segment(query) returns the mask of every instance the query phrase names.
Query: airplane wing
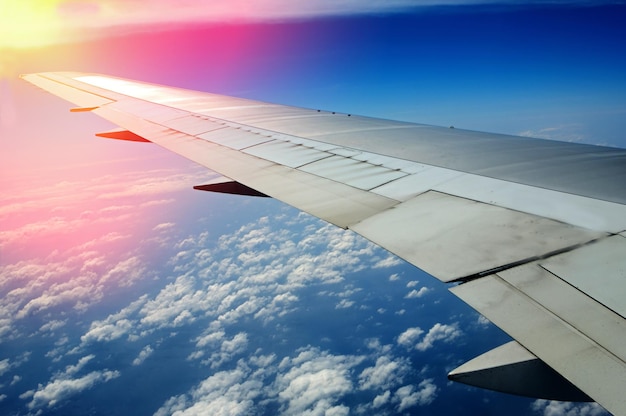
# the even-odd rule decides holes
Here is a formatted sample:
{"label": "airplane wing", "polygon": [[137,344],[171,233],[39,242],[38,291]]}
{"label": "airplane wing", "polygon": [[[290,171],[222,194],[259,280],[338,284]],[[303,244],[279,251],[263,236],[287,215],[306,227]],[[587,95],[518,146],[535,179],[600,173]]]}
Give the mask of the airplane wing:
{"label": "airplane wing", "polygon": [[496,390],[557,400],[594,400],[614,414],[626,414],[626,156],[626,150],[438,127],[279,105],[144,83],[97,74],[75,73],[42,73],[21,76],[26,80],[77,105],[73,112],[91,111],[121,128],[97,134],[107,138],[153,142],[223,175],[224,179],[198,189],[273,197],[324,220],[357,233],[452,286],[450,290],[517,340],[492,350],[449,373],[451,379]]}

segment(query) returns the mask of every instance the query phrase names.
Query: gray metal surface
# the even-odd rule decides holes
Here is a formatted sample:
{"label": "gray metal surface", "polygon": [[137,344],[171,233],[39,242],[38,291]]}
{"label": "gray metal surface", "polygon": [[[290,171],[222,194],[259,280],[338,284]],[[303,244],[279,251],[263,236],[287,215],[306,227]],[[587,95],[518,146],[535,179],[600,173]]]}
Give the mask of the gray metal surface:
{"label": "gray metal surface", "polygon": [[[500,272],[497,276],[544,308],[548,312],[557,316],[574,330],[586,336],[618,359],[622,361],[622,367],[626,370],[626,345],[623,341],[626,337],[626,321],[616,313],[608,309],[594,298],[572,286],[567,281],[568,274],[554,275],[545,269],[545,263],[561,257],[568,257],[568,252],[551,259],[540,261],[536,264],[528,265]],[[584,255],[588,260],[593,262],[593,258],[589,258]],[[576,271],[571,268],[568,273]]]}
{"label": "gray metal surface", "polygon": [[319,160],[301,167],[301,170],[310,173],[352,186],[361,189],[368,190],[407,175],[405,173],[397,170],[393,170],[348,158],[337,156],[331,156],[331,157]]}
{"label": "gray metal surface", "polygon": [[123,80],[98,76],[81,76],[77,78],[96,86],[106,86],[115,91],[169,105],[173,107],[205,113],[239,123],[291,135],[309,138],[339,146],[359,149],[364,151],[543,188],[626,204],[626,150],[613,148],[447,128],[331,113],[293,107],[273,105],[256,101],[228,97],[227,102],[220,96],[134,82],[130,84]]}
{"label": "gray metal surface", "polygon": [[277,140],[274,140],[260,144],[245,149],[245,153],[278,163],[287,166],[294,168],[326,158],[331,157],[331,154],[299,144]]}
{"label": "gray metal surface", "polygon": [[350,228],[445,282],[460,279],[503,266],[541,256],[563,248],[585,243],[607,234],[582,229],[552,220],[441,193],[429,191],[391,209],[366,219]]}
{"label": "gray metal surface", "polygon": [[626,414],[626,398],[623,394],[626,389],[626,364],[623,360],[625,332],[624,319],[613,313],[600,304],[535,264],[529,264],[512,269],[456,286],[450,290],[512,336],[522,345],[611,412],[618,414]]}
{"label": "gray metal surface", "polygon": [[[542,267],[551,273],[561,278],[580,291],[585,293],[600,303],[626,318],[626,238],[617,235],[579,249],[574,252],[561,255],[547,260],[541,263]],[[626,329],[621,340],[624,351],[622,358],[626,361]]]}
{"label": "gray metal surface", "polygon": [[[297,207],[302,210],[344,228],[371,216],[398,203],[394,200],[358,189],[351,186],[298,170],[264,159],[173,130],[146,120],[133,117],[116,109],[116,103],[94,111],[99,115],[144,137],[150,137],[151,141],[182,155],[225,176],[275,198]],[[243,136],[260,137],[256,134],[239,130],[238,136]]]}

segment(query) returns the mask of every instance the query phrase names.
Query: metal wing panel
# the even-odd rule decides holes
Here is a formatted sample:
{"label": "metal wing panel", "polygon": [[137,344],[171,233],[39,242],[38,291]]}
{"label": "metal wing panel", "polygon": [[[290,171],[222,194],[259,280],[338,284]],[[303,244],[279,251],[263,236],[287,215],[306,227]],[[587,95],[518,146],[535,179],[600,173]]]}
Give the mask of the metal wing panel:
{"label": "metal wing panel", "polygon": [[[553,191],[521,184],[470,174],[461,174],[447,180],[442,180],[433,186],[433,190],[515,210],[525,212],[588,229],[616,233],[626,229],[626,211],[624,205],[566,193]],[[432,172],[433,177],[445,178],[447,173],[441,172]],[[385,195],[391,197],[394,195]],[[445,170],[440,168],[434,169]]]}
{"label": "metal wing panel", "polygon": [[[284,134],[317,140],[341,147],[356,148],[363,151],[523,184],[609,201],[626,204],[626,162],[626,150],[612,148],[471,131],[331,113],[286,106],[266,107],[265,121],[253,122],[245,119],[246,107],[259,108],[267,103],[154,85],[102,76],[72,74],[76,79],[100,87],[108,87],[114,92],[169,105],[175,108],[208,114],[221,108],[232,109],[230,121],[268,130],[277,130]],[[294,115],[289,118],[280,118],[285,111]]]}
{"label": "metal wing panel", "polygon": [[69,88],[63,84],[59,84],[59,82],[42,76],[34,75],[25,75],[23,78],[35,85],[66,100],[82,107],[96,107],[113,102],[113,100],[93,93],[74,88]]}
{"label": "metal wing panel", "polygon": [[[591,297],[608,308],[626,318],[626,256],[626,238],[620,235],[616,235],[570,253],[566,253],[547,260],[541,263],[542,267],[551,273],[564,279],[568,284]],[[621,339],[623,346],[626,350],[626,331]],[[626,353],[623,357],[626,361]]]}
{"label": "metal wing panel", "polygon": [[405,173],[397,170],[393,170],[348,158],[339,156],[332,156],[308,164],[301,167],[301,170],[310,173],[352,186],[364,190],[369,190],[407,175]]}
{"label": "metal wing panel", "polygon": [[[151,141],[171,150],[238,182],[242,183],[265,194],[276,198],[334,224],[344,228],[395,205],[398,201],[363,191],[347,185],[304,172],[261,158],[209,142],[201,138],[194,137],[116,110],[113,105],[94,111],[99,115],[143,137],[150,137]],[[238,136],[247,135],[256,136],[254,133],[239,131]]]}
{"label": "metal wing panel", "polygon": [[198,135],[198,138],[236,150],[240,150],[275,140],[271,137],[245,132],[238,129],[234,129],[230,128],[226,125],[217,124],[218,128],[208,132]]}
{"label": "metal wing panel", "polygon": [[626,365],[624,361],[624,340],[626,336],[624,319],[535,264],[529,264],[457,286],[450,290],[512,336],[522,345],[561,374],[608,410],[616,414],[623,414],[626,409],[626,399],[623,394],[626,389]]}
{"label": "metal wing panel", "polygon": [[536,216],[432,191],[428,191],[375,216],[366,219],[350,228],[445,282],[468,278],[493,270],[548,255],[556,251],[582,244],[603,237],[605,233],[590,231]]}
{"label": "metal wing panel", "polygon": [[266,159],[289,167],[296,168],[306,164],[318,161],[332,156],[332,154],[301,145],[279,140],[273,140],[271,141],[256,145],[245,149],[245,153]]}

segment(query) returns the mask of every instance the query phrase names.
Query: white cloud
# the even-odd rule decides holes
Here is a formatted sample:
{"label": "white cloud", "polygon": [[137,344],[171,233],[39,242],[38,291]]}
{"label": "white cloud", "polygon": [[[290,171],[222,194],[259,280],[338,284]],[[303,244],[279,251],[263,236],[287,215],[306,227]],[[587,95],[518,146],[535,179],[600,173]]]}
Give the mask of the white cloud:
{"label": "white cloud", "polygon": [[21,366],[23,364],[29,361],[31,355],[31,351],[26,351],[21,354],[12,361],[8,358],[0,360],[0,376],[1,376],[10,371]]}
{"label": "white cloud", "polygon": [[428,332],[424,337],[415,347],[417,349],[421,351],[425,351],[433,346],[434,341],[441,341],[448,342],[457,338],[462,335],[462,331],[459,329],[457,324],[448,325],[444,324],[436,323]]}
{"label": "white cloud", "polygon": [[372,403],[373,408],[377,408],[382,406],[388,403],[390,398],[391,394],[389,390],[388,390],[383,393],[375,397]]}
{"label": "white cloud", "polygon": [[9,359],[2,359],[4,360],[0,360],[0,376],[1,376],[8,371],[11,367],[9,363]]}
{"label": "white cloud", "polygon": [[372,267],[373,269],[386,268],[393,267],[398,265],[403,264],[403,261],[399,258],[394,255],[390,254],[388,256],[382,259],[375,263]]}
{"label": "white cloud", "polygon": [[583,403],[563,402],[538,399],[533,402],[531,406],[532,410],[544,416],[600,416],[609,415],[609,413],[596,403]]}
{"label": "white cloud", "polygon": [[[92,323],[82,337],[80,347],[64,346],[65,352],[77,353],[88,350],[90,343],[120,340],[138,341],[160,330],[167,330],[167,336],[176,328],[201,321],[207,331],[192,339],[189,359],[197,359],[219,371],[186,394],[174,397],[163,404],[162,413],[193,414],[197,412],[216,412],[249,413],[258,398],[276,401],[287,414],[304,414],[324,411],[328,414],[346,414],[349,410],[342,402],[342,398],[357,388],[376,390],[380,397],[376,401],[380,406],[393,400],[392,392],[407,371],[408,362],[390,357],[379,359],[360,373],[352,374],[365,357],[334,355],[309,347],[279,362],[274,354],[260,355],[254,360],[244,358],[252,341],[245,332],[233,333],[229,328],[244,320],[256,320],[263,325],[298,308],[300,291],[313,285],[328,285],[327,295],[337,297],[340,307],[354,306],[349,297],[360,289],[348,285],[338,288],[331,285],[342,281],[346,274],[357,272],[380,261],[382,251],[357,235],[320,222],[307,216],[302,218],[302,227],[287,231],[275,217],[267,217],[246,225],[220,238],[217,245],[205,232],[188,236],[179,242],[179,250],[167,266],[179,271],[168,280],[168,284],[151,294],[142,296],[116,313]],[[11,295],[10,299],[24,299],[23,294],[30,293],[31,298],[19,310],[34,312],[46,310],[45,295],[71,294],[74,288],[85,288],[103,294],[102,285],[123,281],[129,276],[141,277],[147,264],[131,252],[122,257],[109,258],[95,246],[86,247],[68,263],[58,263],[69,271],[84,268],[85,273],[100,273],[98,279],[78,278],[70,283],[47,284],[44,292],[32,296],[34,288],[27,285]],[[51,406],[84,390],[119,376],[119,372],[106,369],[88,372],[94,365],[93,355],[89,355],[23,396],[33,410]],[[22,271],[23,280],[29,282],[29,276],[48,272],[44,261],[26,266]],[[145,346],[131,363],[138,366],[153,353],[153,345]],[[49,322],[41,329],[49,331],[64,327],[70,320]],[[387,354],[392,347],[379,342],[371,354]],[[174,233],[175,227],[156,225],[148,227],[164,233]],[[77,293],[72,301],[89,299],[90,295]],[[47,274],[45,278],[52,282],[55,275]],[[231,364],[238,360],[237,369],[233,371]],[[54,358],[61,358],[61,351]]]}
{"label": "white cloud", "polygon": [[478,326],[482,327],[486,327],[490,325],[491,323],[487,318],[482,315],[479,314],[476,323],[477,321]]}
{"label": "white cloud", "polygon": [[[214,332],[248,317],[258,319],[264,324],[296,310],[299,299],[296,292],[313,284],[331,284],[341,282],[345,273],[353,273],[371,265],[377,257],[374,253],[379,249],[354,233],[323,224],[309,216],[302,217],[304,227],[296,232],[285,229],[283,223],[272,217],[265,217],[241,227],[234,232],[217,238],[217,247],[211,247],[206,232],[186,237],[177,244],[181,250],[170,259],[169,263],[180,275],[151,298],[144,298],[133,311],[112,315],[104,320],[93,322],[88,332],[81,337],[83,342],[115,340],[123,336],[142,336],[161,329],[188,325],[203,316],[213,320]],[[109,275],[123,276],[127,269],[142,271],[141,264],[135,264],[132,257],[110,271]],[[358,290],[352,289],[337,294],[342,297],[337,306],[343,308],[354,306],[352,301],[344,298]],[[208,356],[213,366],[223,361],[210,356],[197,345],[199,349],[189,355],[190,359]],[[306,225],[315,225],[318,229],[308,230]]]}
{"label": "white cloud", "polygon": [[240,355],[245,351],[248,345],[248,337],[246,333],[240,332],[230,339],[222,339],[219,349],[211,354],[209,359],[202,362],[205,364],[209,364],[213,368],[217,368],[224,363],[233,360],[234,356]]}
{"label": "white cloud", "polygon": [[570,124],[568,125],[563,125],[541,128],[537,130],[527,130],[519,133],[520,136],[564,141],[571,142],[580,142],[585,141],[585,137],[581,133],[581,124]]}
{"label": "white cloud", "polygon": [[168,231],[175,227],[176,225],[175,223],[171,222],[165,222],[167,223],[162,223],[158,224],[155,226],[153,228],[154,231]]}
{"label": "white cloud", "polygon": [[80,358],[77,364],[67,366],[65,370],[65,375],[73,375],[77,373],[90,361],[94,358],[95,358],[95,355],[91,354],[90,355]]}
{"label": "white cloud", "polygon": [[413,290],[406,295],[405,298],[410,299],[420,298],[423,296],[427,293],[431,291],[432,290],[426,287],[423,287],[418,290]]}
{"label": "white cloud", "polygon": [[33,390],[26,392],[20,396],[22,399],[33,398],[28,404],[28,409],[35,409],[45,407],[53,407],[60,401],[64,400],[84,390],[92,388],[95,385],[109,381],[120,376],[118,371],[103,370],[101,371],[93,371],[81,377],[75,378],[67,377],[73,373],[64,373],[53,378],[49,383],[44,386],[40,384],[37,390]]}
{"label": "white cloud", "polygon": [[401,345],[407,347],[413,347],[417,342],[418,338],[425,332],[421,328],[417,327],[409,328],[399,335],[397,341]]}
{"label": "white cloud", "polygon": [[257,373],[253,373],[248,366],[240,362],[235,369],[227,371],[220,371],[209,377],[203,381],[187,395],[176,396],[171,398],[156,412],[155,416],[173,415],[177,416],[200,415],[248,415],[254,413],[254,402],[262,393],[263,384]]}
{"label": "white cloud", "polygon": [[99,280],[98,284],[100,285],[105,284],[110,281],[116,281],[122,287],[129,287],[143,276],[146,272],[146,267],[138,256],[132,256],[122,260],[108,270]]}
{"label": "white cloud", "polygon": [[85,343],[96,341],[109,341],[117,339],[123,336],[129,332],[129,330],[133,328],[133,322],[127,319],[122,319],[111,323],[103,323],[100,321],[93,322],[89,331],[81,337],[81,341]]}
{"label": "white cloud", "polygon": [[419,383],[417,391],[413,385],[404,386],[400,388],[395,392],[393,400],[398,403],[397,411],[402,412],[417,405],[422,406],[430,404],[436,398],[437,388],[432,379],[426,379]]}
{"label": "white cloud", "polygon": [[335,309],[346,309],[352,307],[355,303],[356,302],[346,299],[342,299],[335,307]]}
{"label": "white cloud", "polygon": [[278,368],[289,368],[286,372],[280,372],[276,378],[275,384],[279,399],[284,403],[282,409],[283,414],[290,415],[339,414],[343,414],[346,406],[338,406],[337,401],[344,395],[353,390],[353,384],[350,377],[350,370],[365,358],[354,356],[332,355],[326,352],[321,352],[314,348],[308,348],[301,351],[298,356],[292,359],[284,359]]}
{"label": "white cloud", "polygon": [[410,369],[410,365],[407,359],[400,358],[393,360],[387,356],[382,356],[377,359],[375,366],[366,368],[362,372],[359,376],[359,386],[362,390],[371,389],[380,389],[387,390],[394,387],[398,384],[402,383],[404,377]]}
{"label": "white cloud", "polygon": [[433,346],[434,342],[439,341],[448,342],[457,338],[462,335],[462,331],[458,327],[457,323],[449,325],[436,323],[428,332],[419,343],[418,340],[424,332],[421,328],[417,327],[409,328],[398,336],[397,343],[409,349],[414,348],[421,351],[425,351]]}
{"label": "white cloud", "polygon": [[384,345],[383,345],[378,338],[371,338],[365,340],[365,344],[367,348],[372,350],[382,355],[382,354],[386,354],[390,352],[393,346],[388,344]]}
{"label": "white cloud", "polygon": [[149,345],[148,345],[142,349],[137,357],[133,360],[132,365],[135,366],[141,365],[154,351],[154,349]]}
{"label": "white cloud", "polygon": [[[54,308],[74,308],[75,312],[82,313],[103,300],[106,292],[111,286],[126,287],[153,275],[148,273],[144,259],[136,254],[142,247],[129,251],[119,244],[132,236],[128,231],[143,222],[158,235],[175,230],[169,223],[149,224],[149,212],[171,199],[162,199],[163,194],[186,188],[189,182],[195,175],[178,173],[173,170],[154,170],[124,173],[117,177],[102,177],[69,183],[23,190],[19,198],[31,198],[26,205],[27,215],[18,209],[2,210],[2,224],[12,224],[0,232],[0,243],[4,258],[23,258],[25,253],[44,253],[39,256],[0,264],[0,287],[15,288],[0,296],[0,333],[4,339],[18,336],[16,330],[19,320],[36,315],[43,316]],[[143,189],[150,182],[166,182],[167,186],[150,188],[150,192],[131,195],[135,204],[121,203],[109,198],[101,199],[100,196],[110,196],[111,192]],[[68,322],[64,319],[48,321],[42,324],[40,331],[56,331]],[[22,205],[18,199],[12,202],[17,207]],[[8,196],[0,196],[0,201],[7,200]],[[54,249],[46,247],[54,242]]]}

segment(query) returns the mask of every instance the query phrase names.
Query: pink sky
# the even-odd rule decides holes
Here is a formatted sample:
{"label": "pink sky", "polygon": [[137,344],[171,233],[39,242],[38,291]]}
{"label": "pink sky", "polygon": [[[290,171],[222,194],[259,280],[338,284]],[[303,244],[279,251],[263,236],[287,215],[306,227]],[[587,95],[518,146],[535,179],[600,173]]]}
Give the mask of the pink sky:
{"label": "pink sky", "polygon": [[[195,22],[230,22],[295,19],[344,14],[364,14],[386,12],[400,10],[415,6],[415,2],[410,0],[395,0],[382,2],[353,0],[320,0],[316,1],[296,0],[215,0],[203,2],[188,0],[155,0],[148,2],[136,0],[36,0],[25,2],[3,2],[0,6],[0,47],[33,47],[65,42],[74,42],[78,36],[83,40],[87,38],[107,36],[115,32],[126,31],[140,31],[152,25],[171,25]],[[468,2],[463,0],[430,0],[419,2],[419,6],[438,4],[460,4]],[[483,4],[486,0],[477,0]]]}

